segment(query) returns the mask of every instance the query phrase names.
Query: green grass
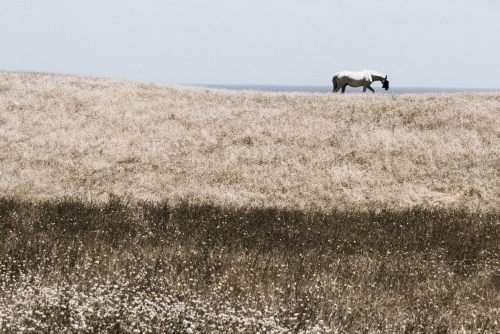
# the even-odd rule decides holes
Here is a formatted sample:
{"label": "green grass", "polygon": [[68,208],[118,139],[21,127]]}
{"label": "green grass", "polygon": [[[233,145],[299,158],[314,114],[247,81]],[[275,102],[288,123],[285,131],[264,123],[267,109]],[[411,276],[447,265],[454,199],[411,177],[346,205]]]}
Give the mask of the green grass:
{"label": "green grass", "polygon": [[0,330],[7,332],[27,331],[114,332],[208,332],[231,333],[239,329],[245,333],[266,332],[284,333],[309,331],[314,333],[341,332],[455,332],[459,330],[495,332],[499,330],[500,280],[499,260],[500,248],[500,214],[490,211],[484,214],[458,210],[414,208],[400,211],[297,211],[278,208],[227,207],[184,202],[175,204],[142,202],[133,206],[113,195],[107,204],[92,204],[68,198],[59,201],[29,202],[11,198],[0,198]]}

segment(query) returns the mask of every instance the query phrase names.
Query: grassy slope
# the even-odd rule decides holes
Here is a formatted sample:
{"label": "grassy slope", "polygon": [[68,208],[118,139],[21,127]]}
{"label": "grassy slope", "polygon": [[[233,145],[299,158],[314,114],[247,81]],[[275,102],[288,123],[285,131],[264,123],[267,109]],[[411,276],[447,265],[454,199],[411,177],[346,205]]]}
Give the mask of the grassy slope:
{"label": "grassy slope", "polygon": [[412,206],[439,206],[489,210],[500,205],[499,187],[500,133],[500,93],[491,94],[353,95],[241,92],[137,83],[115,80],[43,74],[0,72],[0,190],[3,194],[35,199],[51,199],[68,196],[105,201],[110,193],[135,199],[178,201],[184,199],[233,206],[271,206],[300,208],[339,209],[402,208]]}
{"label": "grassy slope", "polygon": [[500,220],[498,212],[498,161],[500,94],[436,94],[390,96],[370,95],[282,94],[255,92],[235,92],[143,84],[113,80],[42,74],[0,72],[0,321],[1,332],[143,332],[246,333],[419,332],[498,331],[500,288]]}

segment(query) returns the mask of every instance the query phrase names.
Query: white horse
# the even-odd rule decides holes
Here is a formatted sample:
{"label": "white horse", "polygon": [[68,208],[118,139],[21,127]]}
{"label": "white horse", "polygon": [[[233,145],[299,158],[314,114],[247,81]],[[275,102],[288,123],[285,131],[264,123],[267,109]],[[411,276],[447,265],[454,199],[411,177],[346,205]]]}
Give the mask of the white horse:
{"label": "white horse", "polygon": [[347,85],[354,87],[359,87],[363,86],[363,92],[366,92],[367,88],[373,92],[374,92],[373,88],[370,86],[373,81],[382,81],[382,86],[385,90],[389,90],[389,82],[387,79],[387,75],[371,70],[364,69],[356,72],[346,71],[339,72],[334,75],[332,80],[333,84],[333,92],[338,92],[341,88],[343,94]]}

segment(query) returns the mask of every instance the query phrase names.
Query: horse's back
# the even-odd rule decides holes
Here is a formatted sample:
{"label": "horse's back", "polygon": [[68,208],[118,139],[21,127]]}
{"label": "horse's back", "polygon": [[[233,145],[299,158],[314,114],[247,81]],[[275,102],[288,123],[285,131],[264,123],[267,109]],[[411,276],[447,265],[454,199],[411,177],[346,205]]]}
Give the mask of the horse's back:
{"label": "horse's back", "polygon": [[364,71],[341,71],[343,72],[338,72],[338,77],[341,78],[348,78],[352,80],[368,80],[370,79],[368,73]]}

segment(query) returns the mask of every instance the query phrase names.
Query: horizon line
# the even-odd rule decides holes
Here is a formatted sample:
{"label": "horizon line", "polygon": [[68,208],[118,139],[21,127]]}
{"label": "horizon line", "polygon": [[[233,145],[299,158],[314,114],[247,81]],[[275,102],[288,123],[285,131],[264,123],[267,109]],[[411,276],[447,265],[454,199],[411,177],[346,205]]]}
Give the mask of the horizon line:
{"label": "horizon line", "polygon": [[[303,84],[305,85],[295,84],[296,85],[290,84],[179,84],[169,83],[169,84],[186,86],[205,87],[211,88],[222,87],[242,87],[240,88],[249,87],[291,87],[289,88],[298,87],[323,88],[327,87],[331,88],[331,85],[311,85]],[[419,86],[391,86],[390,90],[391,89],[435,89],[458,90],[481,90],[500,91],[500,87],[498,88],[476,87],[447,87],[431,86],[427,87]],[[356,89],[362,87],[347,87],[350,89]]]}

